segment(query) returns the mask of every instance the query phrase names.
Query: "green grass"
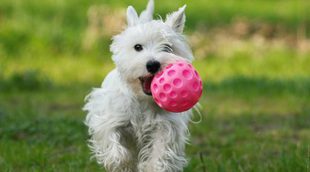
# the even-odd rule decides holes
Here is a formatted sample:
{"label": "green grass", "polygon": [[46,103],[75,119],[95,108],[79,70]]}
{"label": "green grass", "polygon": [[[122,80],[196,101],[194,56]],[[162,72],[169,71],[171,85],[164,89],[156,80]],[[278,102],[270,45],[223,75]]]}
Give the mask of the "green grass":
{"label": "green grass", "polygon": [[[87,146],[87,129],[83,122],[85,114],[82,110],[85,95],[94,87],[98,87],[106,74],[114,67],[109,52],[110,37],[104,37],[90,50],[82,50],[82,40],[87,28],[87,10],[92,5],[105,5],[111,8],[125,8],[132,1],[98,0],[87,1],[75,0],[48,0],[44,1],[34,0],[1,0],[0,5],[0,171],[103,171],[90,156],[90,152]],[[201,101],[202,122],[198,124],[190,123],[191,144],[187,146],[187,154],[190,160],[189,166],[185,170],[186,172],[225,171],[310,171],[310,52],[300,53],[297,48],[269,47],[258,54],[255,46],[250,43],[242,50],[238,50],[228,57],[223,57],[217,53],[198,59],[194,64],[204,81],[204,91]],[[187,33],[194,32],[199,24],[209,28],[224,27],[239,18],[246,18],[255,24],[266,23],[282,26],[288,35],[295,35],[301,24],[305,23],[309,27],[309,15],[306,11],[310,4],[303,0],[263,1],[259,0],[225,1],[190,1],[182,0],[178,2],[158,0],[156,6],[158,13],[162,15],[172,9],[176,9],[184,3],[188,3],[187,16]],[[145,1],[134,2],[139,10],[145,5]],[[206,38],[208,45],[212,45],[212,39]],[[199,120],[198,114],[195,114],[193,121]]]}
{"label": "green grass", "polygon": [[[255,60],[234,58],[227,61],[212,58],[198,61],[195,64],[199,71],[204,76],[205,90],[201,100],[203,117],[201,123],[197,124],[190,123],[192,138],[191,144],[187,146],[187,154],[191,161],[185,171],[233,171],[309,171],[310,131],[310,78],[290,65],[290,70],[295,71],[295,77],[290,73],[269,77],[272,74],[264,72],[269,71],[281,73],[281,68],[268,67],[257,74],[240,75],[239,70],[230,70],[233,66],[255,63]],[[90,153],[87,147],[87,129],[83,123],[85,115],[81,110],[84,96],[90,91],[91,87],[99,86],[102,78],[112,66],[109,62],[99,65],[100,59],[91,61],[82,65],[69,59],[58,59],[56,63],[71,67],[66,73],[67,79],[52,73],[53,70],[67,71],[62,66],[57,67],[52,65],[50,70],[44,71],[45,67],[26,73],[18,72],[8,76],[1,80],[6,86],[2,87],[0,101],[0,166],[9,171],[25,170],[30,171],[77,171],[100,171],[101,169],[95,162],[90,160]],[[85,73],[93,77],[85,78],[74,73],[79,67],[93,69]],[[284,66],[290,62],[283,63],[281,58],[276,58],[271,62]],[[217,74],[218,70],[227,70],[231,72],[229,76],[224,72]],[[16,67],[7,59],[7,69],[9,72],[10,66]],[[265,60],[265,66],[272,66],[270,61]],[[252,71],[250,64],[245,70]],[[46,66],[35,63],[31,66]],[[206,64],[206,68],[200,67],[201,64]],[[198,120],[197,113],[193,120]],[[110,67],[102,69],[106,65]],[[20,68],[31,68],[26,66]],[[217,64],[223,62],[221,66]],[[77,81],[73,84],[69,82]]]}
{"label": "green grass", "polygon": [[[306,171],[309,165],[310,127],[309,109],[310,97],[310,80],[274,80],[237,77],[218,82],[206,81],[204,96],[201,101],[203,118],[201,123],[197,124],[190,123],[192,142],[187,148],[188,155],[191,159],[189,166],[185,171],[200,171],[204,168],[210,171]],[[38,171],[63,171],[99,171],[100,169],[95,163],[89,159],[90,155],[87,145],[87,128],[83,125],[84,114],[81,110],[83,103],[83,98],[92,86],[88,84],[79,84],[75,86],[54,86],[50,88],[43,88],[38,91],[34,90],[14,91],[7,90],[1,95],[0,118],[0,166],[9,171],[31,170]]]}

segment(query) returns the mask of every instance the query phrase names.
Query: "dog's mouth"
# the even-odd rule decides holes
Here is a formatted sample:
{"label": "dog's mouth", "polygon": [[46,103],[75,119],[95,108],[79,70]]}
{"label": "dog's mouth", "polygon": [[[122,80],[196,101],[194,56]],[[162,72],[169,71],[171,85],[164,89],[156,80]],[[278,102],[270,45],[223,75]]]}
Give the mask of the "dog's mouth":
{"label": "dog's mouth", "polygon": [[154,75],[150,74],[148,75],[147,75],[139,77],[139,79],[141,83],[142,88],[144,93],[148,95],[152,95],[151,88],[151,83],[154,77]]}

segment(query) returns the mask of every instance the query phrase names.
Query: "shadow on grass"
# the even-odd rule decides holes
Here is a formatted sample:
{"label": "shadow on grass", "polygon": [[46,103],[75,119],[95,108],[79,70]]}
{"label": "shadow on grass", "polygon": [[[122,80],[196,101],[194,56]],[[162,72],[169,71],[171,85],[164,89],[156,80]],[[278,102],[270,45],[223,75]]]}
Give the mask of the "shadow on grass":
{"label": "shadow on grass", "polygon": [[36,91],[41,90],[45,88],[49,88],[53,87],[53,85],[52,81],[48,79],[48,78],[38,71],[34,70],[27,70],[23,72],[17,72],[13,74],[8,78],[4,78],[4,77],[0,75],[0,91]]}
{"label": "shadow on grass", "polygon": [[[213,94],[214,93],[236,94],[240,96],[250,95],[251,96],[255,96],[259,94],[271,96],[272,95],[276,96],[284,94],[291,94],[297,96],[297,95],[308,96],[310,95],[310,78],[282,79],[273,79],[261,77],[260,78],[240,76],[236,76],[234,77],[228,78],[220,82],[206,81],[204,83],[204,88],[205,92]],[[5,78],[0,76],[0,90],[13,92],[18,91],[43,91],[52,89],[53,90],[62,89],[83,88],[87,88],[91,89],[96,84],[92,83],[87,84],[82,81],[78,81],[71,85],[58,85],[38,71],[32,70],[19,73],[15,73],[9,77]]]}
{"label": "shadow on grass", "polygon": [[271,96],[278,96],[284,94],[291,94],[295,96],[310,96],[310,78],[297,78],[293,80],[276,79],[262,78],[264,77],[258,78],[252,78],[241,76],[236,76],[234,77],[226,79],[221,82],[216,83],[212,82],[205,82],[204,85],[205,91],[212,94],[214,93],[228,94],[226,93],[232,94],[236,94],[239,96],[245,96],[249,95],[253,97],[257,96],[258,94],[262,95]]}

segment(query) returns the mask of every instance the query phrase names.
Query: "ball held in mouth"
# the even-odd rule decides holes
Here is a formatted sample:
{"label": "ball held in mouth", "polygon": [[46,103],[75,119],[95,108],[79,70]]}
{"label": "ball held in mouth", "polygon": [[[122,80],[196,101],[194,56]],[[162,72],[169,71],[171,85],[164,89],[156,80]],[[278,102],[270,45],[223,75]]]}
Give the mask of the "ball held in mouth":
{"label": "ball held in mouth", "polygon": [[158,106],[167,111],[174,112],[183,112],[188,110],[194,106],[198,102],[200,97],[201,97],[203,88],[202,81],[198,73],[192,65],[186,61],[180,60],[167,66],[160,72],[155,75],[151,83],[151,90],[154,101],[156,102]]}

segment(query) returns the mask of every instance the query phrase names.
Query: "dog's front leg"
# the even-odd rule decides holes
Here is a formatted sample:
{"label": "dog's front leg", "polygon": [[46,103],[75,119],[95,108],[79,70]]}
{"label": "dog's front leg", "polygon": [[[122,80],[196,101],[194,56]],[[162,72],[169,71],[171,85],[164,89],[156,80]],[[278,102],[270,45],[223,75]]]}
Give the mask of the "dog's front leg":
{"label": "dog's front leg", "polygon": [[[118,119],[114,119],[111,115],[110,117],[103,119],[97,119],[100,126],[93,126],[92,130],[91,147],[97,160],[100,164],[104,165],[107,171],[112,172],[134,172],[136,171],[134,166],[135,164],[133,156],[130,147],[129,143],[125,142],[126,141],[122,140],[129,136],[124,136],[126,125]],[[118,115],[113,114],[116,116]]]}
{"label": "dog's front leg", "polygon": [[187,130],[187,119],[167,119],[162,119],[156,121],[153,132],[149,133],[150,134],[149,138],[151,139],[140,151],[140,157],[143,157],[139,163],[139,172],[179,172],[184,170],[182,169],[186,166],[187,162],[184,151],[188,133]]}

